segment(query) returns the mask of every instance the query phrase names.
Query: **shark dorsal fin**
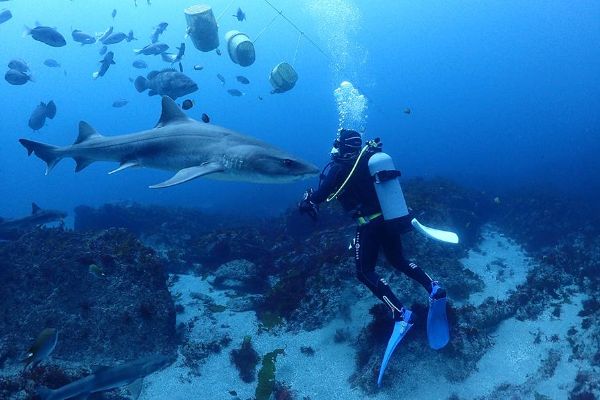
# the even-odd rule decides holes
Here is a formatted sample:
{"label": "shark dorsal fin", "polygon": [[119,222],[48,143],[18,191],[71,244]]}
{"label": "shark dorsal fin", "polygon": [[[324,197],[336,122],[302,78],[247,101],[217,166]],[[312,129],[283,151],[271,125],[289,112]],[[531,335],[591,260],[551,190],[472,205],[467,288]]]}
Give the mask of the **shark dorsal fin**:
{"label": "shark dorsal fin", "polygon": [[155,128],[160,128],[170,124],[185,122],[190,120],[187,116],[171,98],[167,96],[162,96],[162,111],[161,116]]}
{"label": "shark dorsal fin", "polygon": [[32,203],[32,215],[34,215],[38,213],[41,209],[36,203]]}
{"label": "shark dorsal fin", "polygon": [[103,136],[101,135],[90,125],[86,122],[84,121],[80,121],[79,126],[79,134],[74,144],[78,144],[88,140],[95,137],[99,137]]}

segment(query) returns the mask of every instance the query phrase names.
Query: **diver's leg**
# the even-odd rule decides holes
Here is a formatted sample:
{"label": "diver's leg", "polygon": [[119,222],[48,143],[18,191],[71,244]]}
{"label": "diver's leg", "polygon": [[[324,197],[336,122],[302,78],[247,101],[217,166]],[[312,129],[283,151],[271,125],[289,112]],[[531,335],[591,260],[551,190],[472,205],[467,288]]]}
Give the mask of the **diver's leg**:
{"label": "diver's leg", "polygon": [[357,278],[364,284],[382,301],[389,307],[395,320],[403,319],[404,309],[401,302],[393,293],[385,280],[379,277],[374,271],[377,259],[381,238],[381,221],[373,221],[357,228],[355,240],[355,252],[356,270]]}
{"label": "diver's leg", "polygon": [[[414,262],[410,262],[404,257],[400,229],[393,219],[392,221],[385,221],[385,231],[381,243],[387,260],[397,269],[412,279],[416,281],[427,290],[428,293],[431,293],[434,282],[429,275]],[[442,295],[441,291],[438,295]]]}

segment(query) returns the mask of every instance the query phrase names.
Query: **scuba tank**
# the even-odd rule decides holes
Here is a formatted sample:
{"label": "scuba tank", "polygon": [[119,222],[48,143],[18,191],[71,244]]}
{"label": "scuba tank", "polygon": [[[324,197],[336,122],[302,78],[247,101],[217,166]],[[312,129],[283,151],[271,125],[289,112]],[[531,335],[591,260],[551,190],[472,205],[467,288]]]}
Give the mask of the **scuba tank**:
{"label": "scuba tank", "polygon": [[400,175],[400,171],[396,170],[392,158],[387,154],[383,152],[379,152],[372,155],[368,161],[368,165],[371,176],[373,176],[375,189],[382,211],[383,216],[385,220],[389,220],[407,216],[409,212],[398,178]]}

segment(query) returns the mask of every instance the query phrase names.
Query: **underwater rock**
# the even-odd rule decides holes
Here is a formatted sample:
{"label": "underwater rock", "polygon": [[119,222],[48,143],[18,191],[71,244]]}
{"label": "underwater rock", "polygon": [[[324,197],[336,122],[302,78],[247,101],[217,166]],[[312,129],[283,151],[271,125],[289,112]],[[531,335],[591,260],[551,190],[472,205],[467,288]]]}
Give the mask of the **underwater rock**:
{"label": "underwater rock", "polygon": [[261,358],[253,347],[251,337],[249,336],[245,336],[239,349],[235,349],[231,350],[230,355],[231,362],[235,365],[239,372],[240,377],[245,383],[250,383],[256,380],[256,368]]}
{"label": "underwater rock", "polygon": [[247,260],[240,259],[228,262],[218,267],[214,274],[214,278],[211,283],[216,287],[220,289],[230,289],[238,291],[246,291],[252,287],[257,275],[257,268],[255,264]]}
{"label": "underwater rock", "polygon": [[[33,232],[14,242],[0,243],[0,296],[3,300],[0,330],[4,335],[0,355],[8,351],[9,362],[17,362],[40,331],[49,326],[56,327],[61,335],[52,357],[65,361],[115,364],[119,360],[134,359],[146,353],[174,354],[176,346],[175,337],[175,313],[173,301],[167,289],[164,268],[154,251],[144,246],[128,232],[114,229],[94,234],[80,234],[57,229],[46,229]],[[90,273],[89,266],[93,264],[100,266],[105,275],[101,276]]]}

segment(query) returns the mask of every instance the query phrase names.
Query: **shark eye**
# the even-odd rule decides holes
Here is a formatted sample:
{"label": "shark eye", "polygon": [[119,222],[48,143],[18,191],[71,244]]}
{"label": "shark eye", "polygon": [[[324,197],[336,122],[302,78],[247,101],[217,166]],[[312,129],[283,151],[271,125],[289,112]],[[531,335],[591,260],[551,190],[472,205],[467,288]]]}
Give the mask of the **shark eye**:
{"label": "shark eye", "polygon": [[289,159],[283,159],[282,161],[284,165],[284,166],[289,167],[291,167],[295,162],[293,160]]}

